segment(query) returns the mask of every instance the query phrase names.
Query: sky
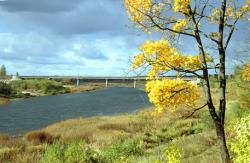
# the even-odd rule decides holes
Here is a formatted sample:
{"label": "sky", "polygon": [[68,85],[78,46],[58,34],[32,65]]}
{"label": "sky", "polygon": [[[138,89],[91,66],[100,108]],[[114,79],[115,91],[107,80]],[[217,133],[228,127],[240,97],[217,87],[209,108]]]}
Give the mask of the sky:
{"label": "sky", "polygon": [[[145,34],[134,28],[130,22],[123,4],[123,0],[0,0],[0,15],[1,19],[0,28],[0,64],[5,64],[8,74],[14,74],[17,72],[22,75],[70,75],[93,76],[119,76],[128,75],[130,64],[130,60],[138,51],[138,46],[143,43],[146,39],[153,39],[155,36]],[[236,36],[230,48],[234,49],[239,46],[239,41],[243,39]],[[193,52],[193,46],[187,46],[182,50],[191,53]]]}

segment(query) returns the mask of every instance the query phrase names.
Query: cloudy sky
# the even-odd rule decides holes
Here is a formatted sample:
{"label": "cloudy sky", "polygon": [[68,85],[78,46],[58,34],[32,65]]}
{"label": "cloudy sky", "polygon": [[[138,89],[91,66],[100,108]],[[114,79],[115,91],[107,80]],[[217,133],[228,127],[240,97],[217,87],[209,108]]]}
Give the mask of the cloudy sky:
{"label": "cloudy sky", "polygon": [[[96,75],[107,76],[114,75],[116,76],[125,75],[129,68],[129,60],[137,51],[137,47],[147,38],[151,38],[155,36],[148,36],[132,28],[121,0],[10,0],[4,1],[0,0],[0,15],[1,19],[0,28],[0,64],[5,64],[9,74],[13,74],[18,71],[22,75],[78,75],[98,76]],[[186,49],[188,52],[192,52],[192,46]],[[231,43],[233,48],[235,43]]]}

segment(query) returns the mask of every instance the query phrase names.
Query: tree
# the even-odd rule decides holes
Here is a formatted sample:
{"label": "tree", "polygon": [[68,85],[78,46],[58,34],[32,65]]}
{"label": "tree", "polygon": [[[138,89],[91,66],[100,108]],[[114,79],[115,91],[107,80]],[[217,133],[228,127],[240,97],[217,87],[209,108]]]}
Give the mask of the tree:
{"label": "tree", "polygon": [[5,65],[2,65],[0,71],[0,76],[6,76],[6,69]]}
{"label": "tree", "polygon": [[16,73],[16,77],[19,77],[19,73],[17,71]]}
{"label": "tree", "polygon": [[10,85],[3,82],[0,82],[0,96],[7,96],[11,94],[12,90]]}
{"label": "tree", "polygon": [[[185,104],[195,106],[195,100],[199,99],[198,88],[196,84],[189,81],[185,81],[182,77],[186,75],[191,75],[195,76],[203,81],[206,100],[202,106],[196,108],[195,110],[199,110],[207,106],[210,115],[215,125],[218,141],[221,151],[222,162],[231,162],[227,146],[224,127],[226,106],[226,74],[225,70],[227,50],[233,34],[239,21],[245,19],[249,16],[250,0],[247,0],[244,4],[238,1],[226,0],[216,1],[218,0],[127,0],[123,0],[130,18],[135,25],[146,32],[157,32],[161,33],[162,39],[157,41],[146,41],[140,48],[140,53],[136,55],[132,66],[134,69],[141,68],[147,72],[148,81],[145,87],[149,93],[149,98],[156,106],[156,111],[161,112],[167,109],[174,110],[179,106]],[[220,92],[219,105],[216,109],[212,95],[209,78],[209,69],[219,69],[219,86]],[[197,55],[191,55],[183,54],[179,51],[177,42],[180,38],[184,39],[190,37],[197,46]],[[161,77],[168,73],[172,73],[177,72],[177,79],[172,79]]]}

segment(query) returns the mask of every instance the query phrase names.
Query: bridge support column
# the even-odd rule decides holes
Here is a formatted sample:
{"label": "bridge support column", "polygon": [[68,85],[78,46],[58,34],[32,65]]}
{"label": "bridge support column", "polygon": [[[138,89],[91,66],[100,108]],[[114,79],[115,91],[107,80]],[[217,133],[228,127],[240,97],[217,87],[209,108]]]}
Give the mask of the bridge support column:
{"label": "bridge support column", "polygon": [[104,79],[106,80],[106,88],[108,88],[108,79]]}
{"label": "bridge support column", "polygon": [[76,85],[79,86],[79,79],[75,79],[78,81],[76,81]]}
{"label": "bridge support column", "polygon": [[134,83],[133,87],[136,88],[136,79],[134,79]]}

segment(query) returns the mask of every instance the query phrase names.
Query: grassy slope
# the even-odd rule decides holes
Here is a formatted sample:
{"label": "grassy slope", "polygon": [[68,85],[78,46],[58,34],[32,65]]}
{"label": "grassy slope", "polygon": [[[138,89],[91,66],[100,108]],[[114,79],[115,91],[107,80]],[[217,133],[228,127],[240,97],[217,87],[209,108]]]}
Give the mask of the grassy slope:
{"label": "grassy slope", "polygon": [[[50,134],[54,139],[58,139],[63,143],[68,143],[83,138],[91,149],[104,151],[108,150],[113,143],[125,142],[131,140],[135,140],[143,145],[142,155],[131,155],[129,160],[133,162],[150,162],[161,158],[164,149],[168,143],[178,142],[179,146],[183,148],[183,161],[188,162],[198,162],[202,160],[206,161],[209,160],[214,160],[214,162],[219,162],[219,157],[216,145],[215,135],[211,129],[204,123],[198,120],[198,118],[184,119],[178,118],[178,116],[170,114],[155,118],[154,118],[142,112],[135,115],[105,116],[86,118],[72,119],[57,123],[47,127],[43,131]],[[34,143],[28,141],[24,138],[10,138],[6,136],[6,138],[0,138],[0,162],[8,160],[15,162],[26,162],[35,158],[39,158],[40,154],[39,151],[44,149],[47,143]],[[34,155],[29,155],[31,150]],[[21,148],[24,152],[20,152]]]}

